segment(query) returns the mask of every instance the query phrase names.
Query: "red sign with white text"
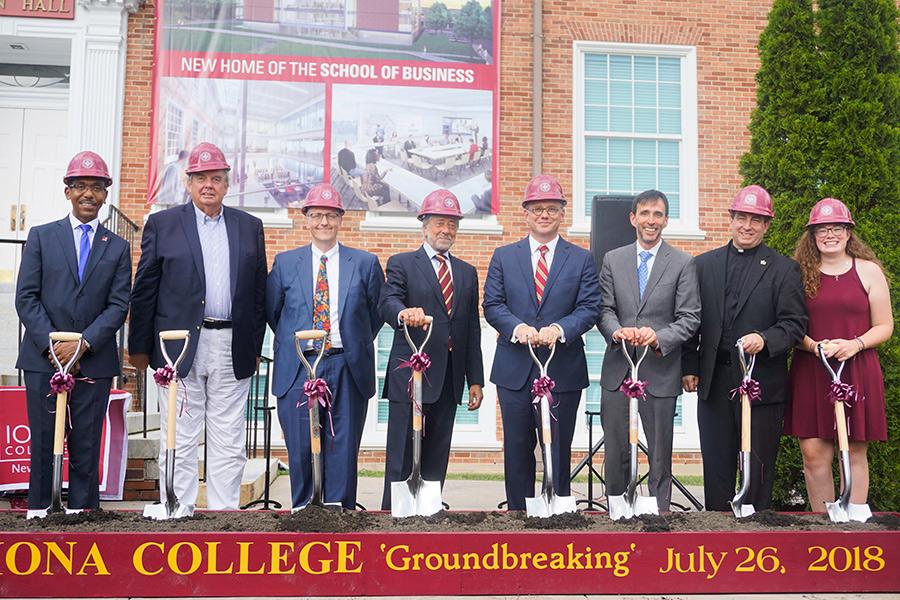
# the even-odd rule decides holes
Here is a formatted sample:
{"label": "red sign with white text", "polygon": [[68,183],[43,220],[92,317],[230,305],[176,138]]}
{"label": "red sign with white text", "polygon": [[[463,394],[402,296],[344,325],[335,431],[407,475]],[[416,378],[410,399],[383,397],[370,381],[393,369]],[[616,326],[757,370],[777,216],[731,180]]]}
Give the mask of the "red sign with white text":
{"label": "red sign with white text", "polygon": [[0,16],[62,19],[75,19],[75,0],[6,0],[0,3]]}
{"label": "red sign with white text", "polygon": [[365,596],[590,594],[892,592],[900,591],[900,533],[893,531],[690,532],[674,533],[593,533],[571,532],[525,533],[371,533],[349,534],[236,533],[0,533],[0,597],[224,596],[294,596],[300,589],[305,596]]}

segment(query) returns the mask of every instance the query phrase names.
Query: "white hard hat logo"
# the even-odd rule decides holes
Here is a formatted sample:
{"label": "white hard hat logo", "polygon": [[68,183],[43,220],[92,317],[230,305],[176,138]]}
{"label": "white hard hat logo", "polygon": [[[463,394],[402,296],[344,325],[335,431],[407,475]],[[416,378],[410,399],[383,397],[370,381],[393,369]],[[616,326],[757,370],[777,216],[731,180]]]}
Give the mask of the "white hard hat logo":
{"label": "white hard hat logo", "polygon": [[205,151],[200,153],[200,160],[205,162],[210,161],[211,157],[211,153],[207,151]]}
{"label": "white hard hat logo", "polygon": [[752,206],[755,206],[757,203],[757,197],[756,195],[751,193],[751,194],[746,195],[744,200],[744,204]]}
{"label": "white hard hat logo", "polygon": [[832,207],[828,205],[826,205],[821,208],[821,214],[826,216],[830,215],[834,212]]}
{"label": "white hard hat logo", "polygon": [[455,204],[453,198],[448,196],[449,197],[445,197],[443,203],[445,207],[450,208],[454,207]]}
{"label": "white hard hat logo", "polygon": [[542,182],[539,187],[540,191],[545,193],[550,191],[552,185],[548,182]]}
{"label": "white hard hat logo", "polygon": [[324,190],[321,195],[321,197],[325,200],[330,200],[332,197],[332,192],[329,190]]}
{"label": "white hard hat logo", "polygon": [[81,164],[82,168],[87,169],[91,169],[94,165],[94,161],[91,159],[87,158],[83,160]]}

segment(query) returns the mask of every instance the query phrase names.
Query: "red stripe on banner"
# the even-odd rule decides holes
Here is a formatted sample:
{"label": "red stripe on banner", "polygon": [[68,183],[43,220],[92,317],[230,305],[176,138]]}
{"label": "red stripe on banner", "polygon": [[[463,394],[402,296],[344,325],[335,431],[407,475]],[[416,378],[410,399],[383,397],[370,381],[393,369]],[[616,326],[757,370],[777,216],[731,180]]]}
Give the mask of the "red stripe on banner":
{"label": "red stripe on banner", "polygon": [[324,155],[323,162],[323,182],[330,183],[331,181],[330,169],[331,165],[332,117],[332,95],[333,87],[330,83],[326,83],[325,88],[324,126],[324,144],[323,151]]}

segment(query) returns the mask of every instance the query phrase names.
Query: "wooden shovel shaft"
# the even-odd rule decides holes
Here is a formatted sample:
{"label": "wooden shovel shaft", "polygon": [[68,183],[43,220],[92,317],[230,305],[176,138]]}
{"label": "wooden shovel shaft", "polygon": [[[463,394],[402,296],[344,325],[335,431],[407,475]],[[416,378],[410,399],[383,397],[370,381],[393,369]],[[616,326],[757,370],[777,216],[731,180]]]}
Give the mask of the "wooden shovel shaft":
{"label": "wooden shovel shaft", "polygon": [[414,397],[413,406],[413,431],[417,432],[421,432],[423,428],[423,417],[421,408],[422,396],[422,372],[414,370],[412,375],[413,379],[413,393]]}
{"label": "wooden shovel shaft", "polygon": [[53,453],[56,455],[62,455],[64,451],[65,423],[65,418],[68,393],[66,392],[57,393],[55,418],[54,425],[54,436]]}
{"label": "wooden shovel shaft", "polygon": [[835,412],[836,426],[838,438],[838,443],[839,451],[844,452],[849,450],[849,445],[847,428],[844,403],[840,401],[835,401]]}
{"label": "wooden shovel shaft", "polygon": [[309,403],[309,418],[310,434],[311,452],[313,455],[317,455],[321,453],[321,429],[319,421],[318,398],[308,398],[307,402]]}
{"label": "wooden shovel shaft", "polygon": [[637,446],[639,437],[638,426],[638,416],[639,412],[638,407],[638,398],[629,398],[629,444],[632,445]]}
{"label": "wooden shovel shaft", "polygon": [[749,397],[745,394],[741,394],[741,452],[749,452],[751,449],[751,411]]}
{"label": "wooden shovel shaft", "polygon": [[178,388],[177,381],[177,377],[173,377],[168,386],[167,421],[166,449],[171,450],[176,448],[176,429],[177,395]]}

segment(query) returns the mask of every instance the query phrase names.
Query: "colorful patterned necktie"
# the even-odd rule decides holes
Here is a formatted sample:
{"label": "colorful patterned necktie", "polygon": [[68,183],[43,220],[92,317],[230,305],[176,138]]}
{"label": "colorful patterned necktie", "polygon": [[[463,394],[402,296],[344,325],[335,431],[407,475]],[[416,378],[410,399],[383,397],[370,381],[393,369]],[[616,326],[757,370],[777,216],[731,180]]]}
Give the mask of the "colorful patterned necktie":
{"label": "colorful patterned necktie", "polygon": [[[324,331],[328,334],[324,339],[325,349],[325,353],[331,348],[330,336],[330,311],[329,290],[327,276],[327,263],[328,259],[324,254],[320,260],[314,293],[313,329]],[[318,350],[323,342],[320,340],[315,340],[313,344],[314,349]]]}
{"label": "colorful patterned necktie", "polygon": [[84,272],[87,264],[91,247],[89,233],[93,227],[89,224],[83,224],[78,227],[82,232],[79,249],[78,273],[79,277],[79,282],[83,281]]}
{"label": "colorful patterned necktie", "polygon": [[541,245],[538,249],[540,253],[535,273],[535,287],[538,304],[542,302],[543,293],[548,278],[549,270],[545,255],[550,251],[547,245]]}
{"label": "colorful patterned necktie", "polygon": [[639,255],[641,262],[637,269],[637,274],[640,298],[642,301],[649,274],[648,262],[652,255],[652,253],[648,251],[642,251]]}
{"label": "colorful patterned necktie", "polygon": [[439,261],[438,279],[447,312],[449,315],[452,309],[453,291],[453,285],[448,264],[448,259],[444,256],[440,254],[436,254],[434,258]]}

